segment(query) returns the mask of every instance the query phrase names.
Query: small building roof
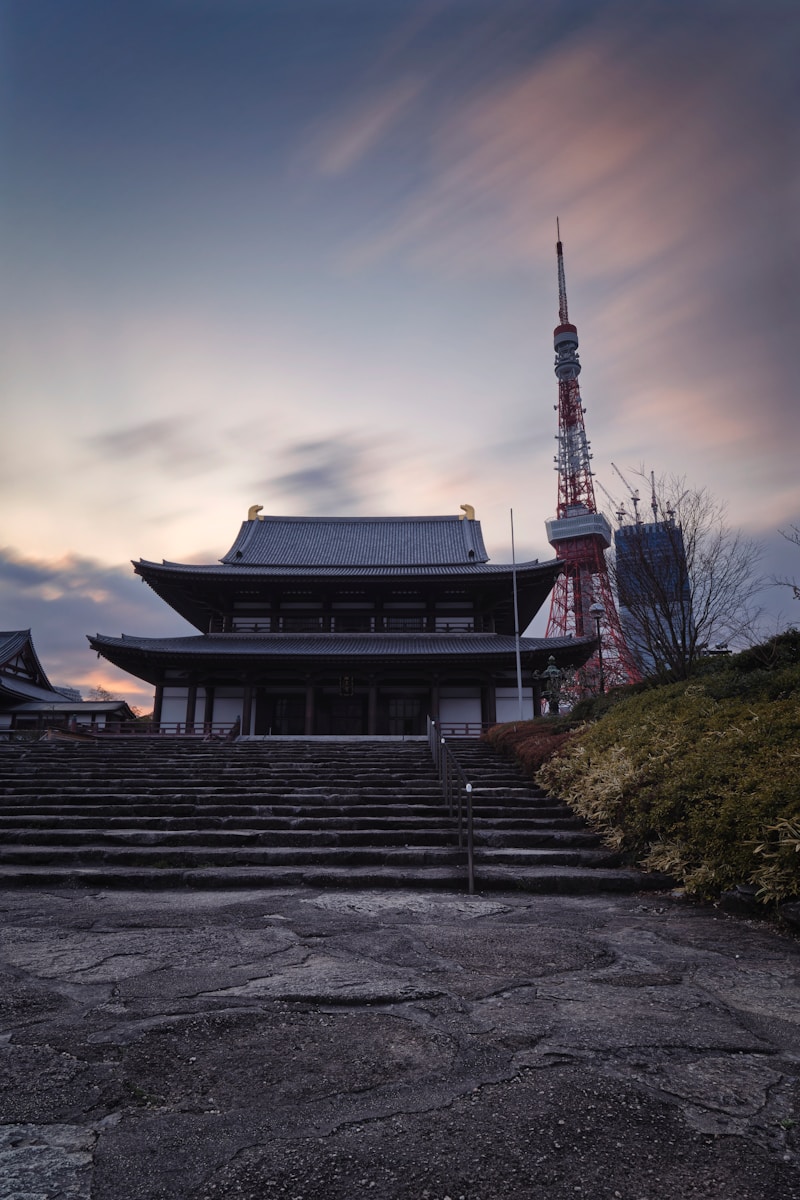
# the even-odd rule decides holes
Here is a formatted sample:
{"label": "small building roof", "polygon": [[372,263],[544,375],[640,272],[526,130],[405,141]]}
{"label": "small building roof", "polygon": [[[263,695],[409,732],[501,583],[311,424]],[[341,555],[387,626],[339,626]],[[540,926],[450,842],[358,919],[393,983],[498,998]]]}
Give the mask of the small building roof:
{"label": "small building roof", "polygon": [[0,632],[0,689],[17,694],[30,694],[30,690],[46,693],[55,691],[42,667],[34,648],[30,629]]}
{"label": "small building roof", "polygon": [[50,701],[40,700],[21,703],[14,707],[14,712],[19,714],[32,713],[74,714],[81,717],[104,714],[109,715],[116,714],[125,719],[133,719],[134,714],[125,700],[99,701],[72,701],[63,699],[59,701]]}

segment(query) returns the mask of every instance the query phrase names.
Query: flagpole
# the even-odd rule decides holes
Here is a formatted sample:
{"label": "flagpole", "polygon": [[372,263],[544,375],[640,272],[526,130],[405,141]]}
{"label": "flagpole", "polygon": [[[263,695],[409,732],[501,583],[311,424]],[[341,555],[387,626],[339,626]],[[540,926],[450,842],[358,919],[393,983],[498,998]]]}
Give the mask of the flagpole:
{"label": "flagpole", "polygon": [[522,722],[524,718],[521,663],[519,620],[515,550],[513,509],[510,509],[512,556],[512,571],[514,614],[516,666],[519,713],[519,718]]}

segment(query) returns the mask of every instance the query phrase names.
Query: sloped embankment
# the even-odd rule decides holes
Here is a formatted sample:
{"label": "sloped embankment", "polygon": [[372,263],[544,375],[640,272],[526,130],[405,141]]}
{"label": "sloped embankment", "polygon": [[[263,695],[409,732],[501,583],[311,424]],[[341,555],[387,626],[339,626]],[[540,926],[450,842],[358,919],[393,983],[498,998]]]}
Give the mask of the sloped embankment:
{"label": "sloped embankment", "polygon": [[[671,873],[691,891],[709,897],[738,884],[755,883],[764,902],[800,896],[800,635],[796,631],[710,667],[692,680],[625,694],[599,719],[566,737],[553,731],[563,743],[538,771],[536,782],[564,800],[602,832],[611,846],[631,853],[645,867]],[[548,722],[528,722],[540,760],[544,734],[533,729]]]}

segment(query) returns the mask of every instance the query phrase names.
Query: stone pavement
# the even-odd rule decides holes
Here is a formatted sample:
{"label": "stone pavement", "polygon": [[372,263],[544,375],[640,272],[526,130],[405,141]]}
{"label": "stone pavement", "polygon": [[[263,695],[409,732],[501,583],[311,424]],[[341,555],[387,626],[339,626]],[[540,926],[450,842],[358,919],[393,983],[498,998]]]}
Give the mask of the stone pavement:
{"label": "stone pavement", "polygon": [[681,1200],[685,1197],[786,1200],[800,1198],[798,1079],[800,1075],[800,958],[798,941],[767,926],[660,895],[580,897],[284,890],[228,893],[90,893],[66,890],[0,893],[3,924],[0,960],[0,1197],[4,1200],[347,1200]]}

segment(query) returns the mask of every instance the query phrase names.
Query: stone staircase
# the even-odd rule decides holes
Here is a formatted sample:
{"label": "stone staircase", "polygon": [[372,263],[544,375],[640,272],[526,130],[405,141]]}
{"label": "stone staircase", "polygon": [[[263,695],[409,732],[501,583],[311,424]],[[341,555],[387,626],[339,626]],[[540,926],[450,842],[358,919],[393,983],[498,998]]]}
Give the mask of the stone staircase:
{"label": "stone staircase", "polygon": [[[466,889],[466,855],[458,847],[455,823],[444,805],[426,739],[281,739],[209,744],[193,740],[131,739],[0,744],[0,887],[71,885],[98,888],[197,888],[287,886]],[[476,887],[572,892],[639,889],[664,882],[618,866],[566,806],[551,801],[482,742],[454,742],[459,761],[474,785],[476,825]]]}

